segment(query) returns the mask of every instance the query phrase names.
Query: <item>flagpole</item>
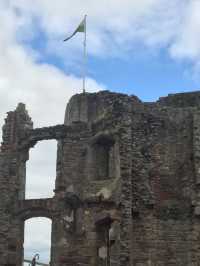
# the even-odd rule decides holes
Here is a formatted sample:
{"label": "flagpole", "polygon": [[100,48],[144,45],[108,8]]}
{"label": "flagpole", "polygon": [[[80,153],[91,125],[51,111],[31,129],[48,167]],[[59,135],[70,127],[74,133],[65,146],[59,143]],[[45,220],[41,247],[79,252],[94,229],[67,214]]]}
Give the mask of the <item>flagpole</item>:
{"label": "flagpole", "polygon": [[86,56],[87,58],[86,49],[86,39],[87,41],[86,36],[86,21],[87,15],[85,15],[84,22],[85,23],[84,27],[85,25],[84,30],[84,34],[83,49],[84,49],[83,54],[83,93],[85,93],[86,89],[85,91],[86,76],[86,62],[87,64],[86,59],[87,59]]}

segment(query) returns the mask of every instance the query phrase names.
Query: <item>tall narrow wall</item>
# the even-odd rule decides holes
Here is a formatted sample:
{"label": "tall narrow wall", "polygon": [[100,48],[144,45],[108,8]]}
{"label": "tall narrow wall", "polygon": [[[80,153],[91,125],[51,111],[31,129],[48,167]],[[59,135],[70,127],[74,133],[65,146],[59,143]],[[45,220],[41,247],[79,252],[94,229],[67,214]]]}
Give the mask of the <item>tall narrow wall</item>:
{"label": "tall narrow wall", "polygon": [[24,227],[23,222],[13,216],[13,209],[19,199],[23,199],[25,195],[25,163],[28,158],[28,152],[20,153],[17,150],[18,140],[25,135],[27,130],[32,129],[32,123],[23,104],[19,104],[14,112],[9,112],[3,128],[3,141],[1,146],[0,159],[0,230],[0,265],[11,265],[20,266],[22,265],[23,251],[23,233]]}

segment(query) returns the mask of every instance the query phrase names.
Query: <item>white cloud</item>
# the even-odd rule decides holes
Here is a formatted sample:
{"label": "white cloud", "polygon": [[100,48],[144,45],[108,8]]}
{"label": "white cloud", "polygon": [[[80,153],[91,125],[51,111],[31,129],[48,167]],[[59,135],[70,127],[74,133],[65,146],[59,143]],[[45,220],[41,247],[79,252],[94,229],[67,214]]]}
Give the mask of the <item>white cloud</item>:
{"label": "white cloud", "polygon": [[194,0],[192,1],[188,1],[189,3],[185,12],[184,16],[182,20],[182,24],[180,28],[180,32],[177,35],[177,37],[174,43],[172,43],[171,48],[171,52],[172,56],[180,58],[190,58],[190,59],[199,61],[200,57],[200,1],[198,0]]}
{"label": "white cloud", "polygon": [[46,40],[41,57],[47,53],[55,55],[60,55],[67,62],[81,57],[80,53],[82,48],[80,44],[82,41],[81,34],[67,43],[62,43],[61,40],[73,31],[85,14],[88,14],[88,53],[97,56],[123,56],[127,52],[135,52],[136,45],[140,43],[155,51],[161,47],[168,49],[170,55],[174,58],[181,58],[192,59],[194,63],[198,63],[200,50],[199,43],[200,15],[199,17],[200,4],[199,0],[176,0],[172,1],[164,0],[123,0],[107,0],[99,1],[87,0],[83,1],[79,0],[70,1],[62,0],[55,1],[41,0],[35,0],[34,3],[30,0],[17,0],[11,1],[7,12],[12,12],[18,22],[15,26],[15,32],[20,40],[24,40],[28,43],[33,39],[39,37],[38,32],[42,31],[43,36],[45,36]]}
{"label": "white cloud", "polygon": [[[172,1],[164,0],[123,0],[107,0],[99,1],[87,0],[83,1],[79,0],[70,1],[62,0],[56,1],[38,0],[34,1],[34,6],[30,0],[16,0],[12,5],[21,11],[21,17],[33,17],[39,21],[39,26],[47,36],[47,51],[63,55],[70,56],[71,52],[81,49],[80,42],[81,38],[77,37],[69,43],[62,46],[58,45],[58,40],[60,40],[76,27],[84,15],[88,13],[88,49],[89,53],[97,56],[121,56],[126,51],[134,50],[135,45],[138,41],[153,49],[164,47],[168,48],[172,57],[191,57],[195,60],[199,52],[198,38],[199,34],[199,22],[200,18],[199,13],[199,0],[176,0]],[[26,22],[22,27],[26,28]]]}

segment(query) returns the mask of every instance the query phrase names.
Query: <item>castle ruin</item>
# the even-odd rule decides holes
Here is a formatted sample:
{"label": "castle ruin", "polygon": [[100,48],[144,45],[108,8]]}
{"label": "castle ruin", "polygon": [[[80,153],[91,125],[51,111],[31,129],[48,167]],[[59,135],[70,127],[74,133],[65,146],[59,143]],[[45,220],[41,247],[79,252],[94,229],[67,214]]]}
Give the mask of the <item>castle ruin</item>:
{"label": "castle ruin", "polygon": [[[33,217],[46,217],[52,219],[51,266],[200,266],[200,92],[183,93],[171,95],[164,97],[153,103],[145,103],[133,96],[102,91],[98,93],[84,93],[73,96],[67,105],[64,124],[34,129],[32,121],[27,112],[24,104],[20,103],[15,111],[8,112],[3,129],[3,137],[0,154],[0,266],[23,266],[24,221]],[[42,199],[25,199],[26,163],[29,158],[29,150],[35,146],[37,142],[50,139],[57,139],[57,152],[56,179],[54,197]]]}

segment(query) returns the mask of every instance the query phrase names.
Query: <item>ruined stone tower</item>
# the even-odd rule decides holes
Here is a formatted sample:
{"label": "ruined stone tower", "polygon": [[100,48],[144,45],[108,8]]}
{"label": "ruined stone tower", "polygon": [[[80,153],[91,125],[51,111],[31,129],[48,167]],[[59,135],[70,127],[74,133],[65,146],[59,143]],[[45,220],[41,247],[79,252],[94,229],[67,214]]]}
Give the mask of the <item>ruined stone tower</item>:
{"label": "ruined stone tower", "polygon": [[[98,93],[90,94],[86,93],[73,96],[67,106],[64,125],[33,129],[33,124],[23,104],[19,104],[16,110],[8,113],[3,130],[3,138],[0,154],[0,266],[22,266],[23,256],[24,228],[24,221],[32,217],[49,217],[52,221],[51,266],[186,266],[200,266],[200,92],[170,95],[154,103],[143,103],[137,97],[103,91]],[[57,172],[54,198],[25,200],[26,163],[29,156],[29,150],[38,142],[47,139],[56,139],[58,143],[57,158]]]}

